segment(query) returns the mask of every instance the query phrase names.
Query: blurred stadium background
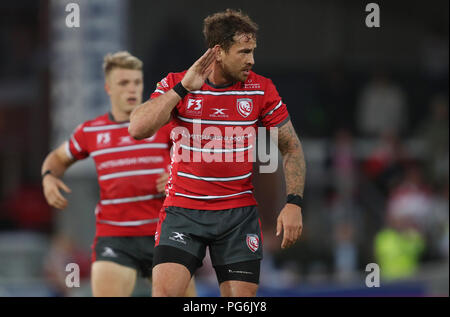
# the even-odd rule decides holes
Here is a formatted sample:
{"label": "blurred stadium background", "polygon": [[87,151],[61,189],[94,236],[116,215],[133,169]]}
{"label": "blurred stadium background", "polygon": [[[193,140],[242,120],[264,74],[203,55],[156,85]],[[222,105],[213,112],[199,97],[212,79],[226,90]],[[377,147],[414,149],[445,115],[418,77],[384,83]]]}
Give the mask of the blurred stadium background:
{"label": "blurred stadium background", "polygon": [[[236,1],[54,0],[0,1],[0,296],[90,296],[89,271],[91,246],[95,228],[94,210],[98,193],[93,162],[89,159],[72,167],[64,178],[73,191],[69,196],[69,207],[63,213],[47,207],[41,191],[40,167],[46,153],[67,138],[76,125],[110,109],[103,89],[102,58],[106,53],[126,49],[143,60],[145,65],[145,100],[168,71],[183,71],[203,52],[202,21],[209,14],[227,8],[241,8],[260,25],[255,71],[272,79],[288,107],[293,122],[303,142],[308,167],[303,237],[293,248],[281,252],[280,240],[274,236],[276,215],[282,206],[285,196],[281,172],[260,175],[254,178],[264,232],[265,256],[262,267],[259,296],[449,296],[449,171],[448,136],[449,4],[447,0],[419,1],[375,1],[381,9],[381,28],[368,28],[365,24],[367,1],[354,0],[340,1]],[[207,258],[197,277],[199,296],[218,296],[217,281]],[[81,287],[68,289],[64,284],[66,263],[78,263],[81,268]],[[378,263],[381,267],[381,288],[368,288],[365,284],[367,263]],[[79,3],[81,16],[80,28],[66,28],[66,4]],[[135,291],[135,296],[148,296],[148,284],[140,280]]]}

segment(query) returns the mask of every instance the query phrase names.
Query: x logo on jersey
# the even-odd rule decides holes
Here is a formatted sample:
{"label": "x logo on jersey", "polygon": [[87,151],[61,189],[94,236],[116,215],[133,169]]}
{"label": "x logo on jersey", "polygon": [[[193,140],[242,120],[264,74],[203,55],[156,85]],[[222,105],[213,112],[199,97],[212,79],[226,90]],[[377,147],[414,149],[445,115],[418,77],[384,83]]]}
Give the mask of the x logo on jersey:
{"label": "x logo on jersey", "polygon": [[216,111],[212,114],[215,115],[224,115],[226,114],[222,111],[228,110],[226,109],[213,108],[211,109]]}

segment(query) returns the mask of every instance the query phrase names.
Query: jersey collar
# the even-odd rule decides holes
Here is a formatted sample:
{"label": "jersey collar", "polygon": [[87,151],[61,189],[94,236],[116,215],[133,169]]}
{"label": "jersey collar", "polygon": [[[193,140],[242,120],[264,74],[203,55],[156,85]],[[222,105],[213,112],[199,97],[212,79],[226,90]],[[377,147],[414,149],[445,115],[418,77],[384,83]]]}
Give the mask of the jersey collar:
{"label": "jersey collar", "polygon": [[235,83],[231,83],[226,85],[216,85],[211,82],[209,82],[211,81],[207,78],[205,82],[208,85],[213,88],[218,89],[223,89],[228,88],[234,85],[235,85]]}
{"label": "jersey collar", "polygon": [[116,123],[124,123],[129,122],[129,120],[123,121],[116,121],[113,116],[111,111],[109,111],[108,114],[108,119],[113,122]]}

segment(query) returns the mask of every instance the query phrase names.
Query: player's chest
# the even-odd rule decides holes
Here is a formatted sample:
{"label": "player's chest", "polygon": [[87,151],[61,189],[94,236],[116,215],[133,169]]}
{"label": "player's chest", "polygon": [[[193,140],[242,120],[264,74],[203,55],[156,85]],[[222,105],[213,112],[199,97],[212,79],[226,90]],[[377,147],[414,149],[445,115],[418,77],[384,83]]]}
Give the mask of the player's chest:
{"label": "player's chest", "polygon": [[87,136],[88,140],[89,147],[91,151],[96,151],[104,149],[110,149],[126,147],[135,147],[141,145],[150,144],[160,142],[165,142],[161,138],[158,132],[154,135],[152,137],[141,140],[136,140],[129,135],[127,127],[126,128],[111,130],[104,131],[92,132]]}
{"label": "player's chest", "polygon": [[182,118],[209,120],[216,121],[246,121],[258,119],[259,113],[259,106],[261,102],[261,96],[243,92],[203,92],[203,94],[191,94],[184,98],[177,107],[178,113]]}

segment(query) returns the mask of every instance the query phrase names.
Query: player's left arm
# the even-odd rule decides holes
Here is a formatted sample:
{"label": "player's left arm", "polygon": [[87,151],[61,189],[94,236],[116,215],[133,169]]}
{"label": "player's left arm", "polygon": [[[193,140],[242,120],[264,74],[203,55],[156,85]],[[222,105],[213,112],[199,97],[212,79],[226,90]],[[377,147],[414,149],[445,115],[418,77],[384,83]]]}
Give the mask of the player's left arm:
{"label": "player's left arm", "polygon": [[[286,123],[278,128],[278,147],[283,157],[283,166],[286,185],[286,190],[287,194],[295,194],[303,197],[306,171],[306,166],[303,149],[300,141],[290,120]],[[301,234],[303,226],[302,219],[302,209],[296,204],[287,203],[281,211],[277,219],[277,237],[282,231],[284,232],[281,246],[283,249],[292,245],[297,241]]]}

